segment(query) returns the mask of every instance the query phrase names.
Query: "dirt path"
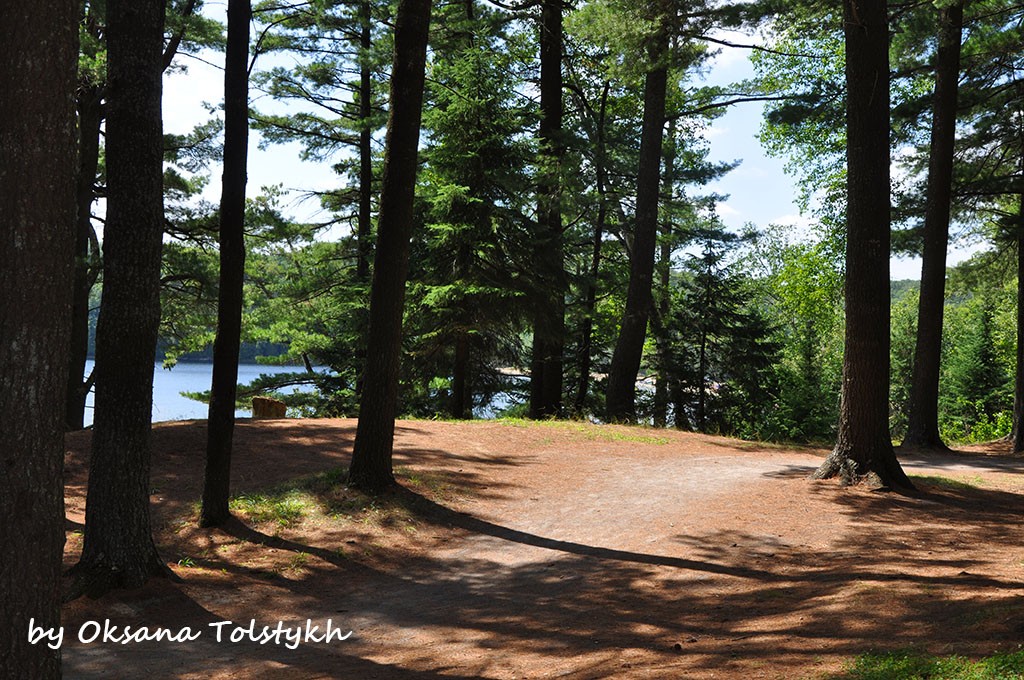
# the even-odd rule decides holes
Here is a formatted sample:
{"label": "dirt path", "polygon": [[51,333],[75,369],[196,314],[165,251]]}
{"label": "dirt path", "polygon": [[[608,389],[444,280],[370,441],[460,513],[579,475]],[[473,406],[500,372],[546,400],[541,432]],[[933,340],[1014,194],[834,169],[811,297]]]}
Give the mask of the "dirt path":
{"label": "dirt path", "polygon": [[[353,420],[244,423],[236,435],[235,491],[252,493],[291,485],[305,515],[285,526],[275,521],[236,523],[226,531],[197,530],[188,521],[200,491],[204,423],[163,424],[155,430],[154,511],[162,554],[184,580],[184,584],[155,583],[137,592],[70,604],[64,620],[70,639],[84,622],[108,618],[117,625],[203,629],[196,641],[65,645],[65,678],[261,677],[318,678],[711,678],[802,677],[837,669],[848,657],[867,650],[909,647],[970,654],[1015,647],[1024,634],[1020,459],[975,453],[905,461],[924,493],[906,498],[806,480],[825,452],[787,449],[682,433],[571,424],[401,423],[395,464],[406,491],[375,503],[325,482],[295,485],[295,479],[347,465],[355,425]],[[252,620],[262,625],[334,624],[353,636],[328,643],[303,642],[295,650],[272,644],[216,642],[211,622]],[[69,565],[79,548],[88,434],[70,437],[68,464]]]}

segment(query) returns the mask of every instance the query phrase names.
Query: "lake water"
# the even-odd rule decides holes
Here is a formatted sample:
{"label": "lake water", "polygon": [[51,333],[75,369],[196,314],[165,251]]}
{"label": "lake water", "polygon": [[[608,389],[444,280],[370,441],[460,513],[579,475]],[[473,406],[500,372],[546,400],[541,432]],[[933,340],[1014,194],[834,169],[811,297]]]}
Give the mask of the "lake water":
{"label": "lake water", "polygon": [[[153,422],[164,421],[194,419],[206,419],[208,414],[208,404],[183,397],[180,392],[198,392],[210,390],[213,368],[212,363],[178,363],[173,369],[164,369],[158,361],[154,366],[153,406],[152,415]],[[298,373],[306,371],[302,366],[274,366],[250,364],[241,364],[238,370],[238,383],[247,384],[262,374]],[[89,394],[85,416],[85,425],[91,425],[93,417],[93,395]],[[250,411],[236,411],[236,416],[245,417],[250,416]],[[88,360],[86,367],[86,376],[92,370],[93,360]]]}

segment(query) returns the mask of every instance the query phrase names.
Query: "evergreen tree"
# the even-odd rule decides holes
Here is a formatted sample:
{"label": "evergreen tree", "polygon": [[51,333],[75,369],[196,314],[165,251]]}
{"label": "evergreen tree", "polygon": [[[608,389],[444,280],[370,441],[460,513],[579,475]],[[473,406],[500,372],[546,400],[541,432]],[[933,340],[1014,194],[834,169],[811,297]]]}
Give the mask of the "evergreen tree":
{"label": "evergreen tree", "polygon": [[530,160],[530,148],[520,136],[530,115],[514,91],[521,82],[525,48],[521,36],[509,35],[506,16],[468,3],[443,10],[438,23],[445,28],[433,39],[440,56],[433,64],[430,103],[423,122],[430,140],[424,151],[425,169],[421,186],[427,204],[422,242],[413,245],[422,256],[414,259],[410,304],[419,312],[410,315],[408,332],[421,375],[407,377],[428,387],[436,378],[448,383],[446,410],[453,419],[471,417],[475,393],[492,391],[499,381],[495,362],[515,366],[527,287],[517,282],[517,274],[528,275],[530,269],[521,252],[528,232],[523,196],[529,196],[529,178],[524,171]]}

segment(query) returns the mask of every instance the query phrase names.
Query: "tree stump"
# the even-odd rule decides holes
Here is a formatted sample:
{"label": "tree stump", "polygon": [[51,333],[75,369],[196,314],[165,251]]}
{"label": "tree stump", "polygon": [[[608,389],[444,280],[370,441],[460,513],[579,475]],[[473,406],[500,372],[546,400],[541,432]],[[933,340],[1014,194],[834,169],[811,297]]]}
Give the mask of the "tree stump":
{"label": "tree stump", "polygon": [[286,417],[286,406],[284,402],[273,398],[257,396],[252,398],[252,405],[253,419],[281,419]]}

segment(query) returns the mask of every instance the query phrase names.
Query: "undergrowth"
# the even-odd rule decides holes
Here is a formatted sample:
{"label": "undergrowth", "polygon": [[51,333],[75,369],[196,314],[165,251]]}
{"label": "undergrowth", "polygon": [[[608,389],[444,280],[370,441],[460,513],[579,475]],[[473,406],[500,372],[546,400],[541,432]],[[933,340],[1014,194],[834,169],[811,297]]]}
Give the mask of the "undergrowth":
{"label": "undergrowth", "polygon": [[862,655],[853,660],[843,672],[826,676],[833,680],[1024,680],[1024,649],[1009,653],[997,653],[975,661],[959,656],[937,656],[907,651]]}

